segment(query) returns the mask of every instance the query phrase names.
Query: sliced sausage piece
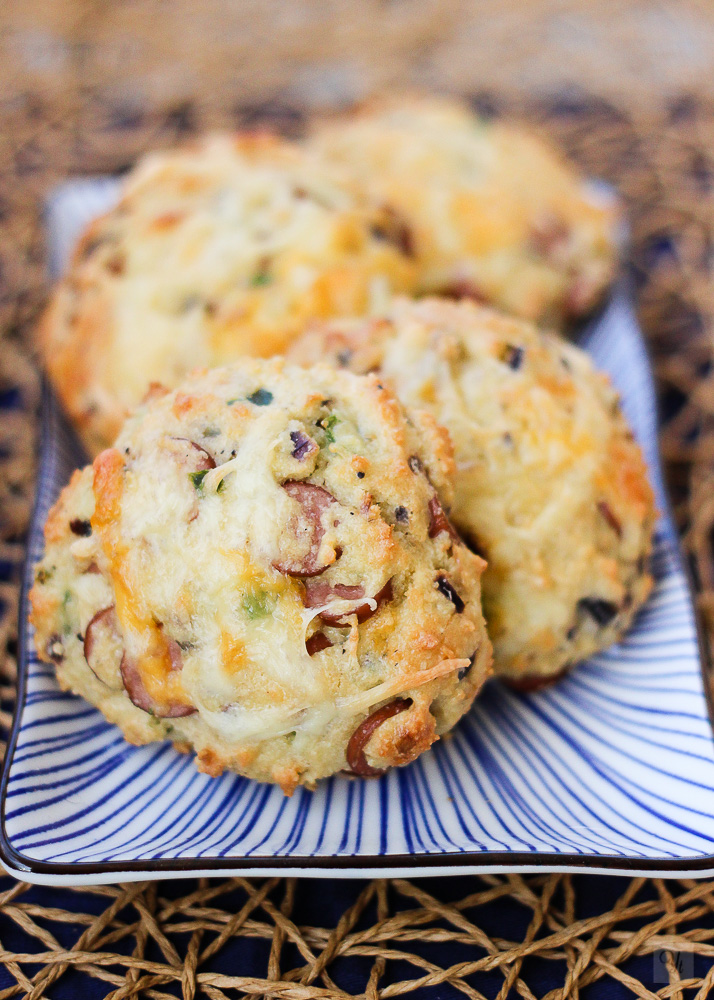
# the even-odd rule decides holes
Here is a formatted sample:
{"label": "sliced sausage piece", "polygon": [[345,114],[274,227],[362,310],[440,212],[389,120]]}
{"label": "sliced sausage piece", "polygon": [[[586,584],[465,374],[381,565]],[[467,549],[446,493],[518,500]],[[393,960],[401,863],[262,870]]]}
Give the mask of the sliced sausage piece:
{"label": "sliced sausage piece", "polygon": [[[175,718],[187,716],[193,714],[197,711],[193,706],[177,703],[172,704],[165,708],[159,707],[150,696],[143,682],[136,660],[124,653],[120,667],[122,679],[129,698],[135,706],[160,718]],[[172,669],[175,669],[172,658]]]}
{"label": "sliced sausage piece", "polygon": [[323,632],[319,631],[310,636],[306,641],[306,650],[309,656],[312,656],[325,649],[332,647],[333,644],[329,638]]}
{"label": "sliced sausage piece", "polygon": [[97,642],[101,640],[101,632],[107,629],[116,630],[117,625],[114,604],[97,612],[92,618],[86,628],[83,646],[84,656],[91,669],[93,663],[91,663]]}
{"label": "sliced sausage piece", "polygon": [[[364,588],[360,585],[331,584],[325,581],[307,581],[303,595],[303,602],[306,608],[320,607],[329,603],[333,598],[352,601],[357,601],[365,597]],[[381,590],[375,595],[376,607],[372,608],[370,602],[366,600],[348,612],[324,610],[320,612],[320,617],[326,624],[343,625],[348,624],[349,617],[356,615],[359,623],[364,622],[374,615],[381,605],[393,598],[393,587],[390,579]]]}
{"label": "sliced sausage piece", "polygon": [[481,289],[473,282],[468,279],[459,279],[452,282],[443,288],[441,294],[448,298],[461,299],[465,298],[470,299],[478,303],[483,304],[487,302],[487,297]]}
{"label": "sliced sausage piece", "polygon": [[597,502],[597,508],[604,519],[616,534],[618,538],[622,539],[622,526],[619,520],[615,515],[610,506],[605,500]]}
{"label": "sliced sausage piece", "polygon": [[317,485],[293,480],[289,480],[282,484],[283,488],[301,507],[301,517],[290,525],[296,536],[305,535],[309,538],[309,549],[305,556],[298,558],[286,558],[275,561],[273,565],[277,570],[288,575],[309,577],[319,575],[332,563],[321,563],[319,556],[320,547],[325,530],[322,521],[322,515],[336,500],[328,491]]}
{"label": "sliced sausage piece", "polygon": [[173,639],[167,639],[167,647],[171,665],[171,670],[174,671],[181,670],[183,666],[182,651],[180,645]]}
{"label": "sliced sausage piece", "polygon": [[120,669],[124,686],[130,699],[134,705],[144,711],[154,713],[154,704],[147,692],[142,680],[135,660],[124,653],[121,660]]}
{"label": "sliced sausage piece", "polygon": [[360,585],[354,585],[332,584],[326,581],[309,581],[304,584],[305,589],[303,599],[304,607],[311,608],[327,604],[332,598],[336,597],[346,600],[357,600],[364,597],[364,588]]}
{"label": "sliced sausage piece", "polygon": [[92,673],[103,683],[110,687],[119,688],[116,677],[116,669],[119,665],[122,654],[121,639],[114,604],[97,612],[87,625],[83,646],[85,659]]}
{"label": "sliced sausage piece", "polygon": [[409,708],[412,704],[411,699],[398,698],[378,709],[361,722],[349,740],[346,750],[346,756],[350,773],[363,777],[378,776],[384,773],[384,769],[373,768],[367,761],[364,750],[367,743],[374,732],[382,723]]}
{"label": "sliced sausage piece", "polygon": [[549,675],[527,674],[517,678],[502,678],[505,684],[513,690],[523,693],[529,693],[544,689],[553,685],[563,678],[569,672],[569,667],[567,666],[557,674]]}
{"label": "sliced sausage piece", "polygon": [[447,532],[454,541],[459,541],[459,537],[457,533],[443,509],[437,496],[435,494],[429,501],[428,507],[429,513],[429,525],[428,534],[430,538],[434,538],[442,532]]}

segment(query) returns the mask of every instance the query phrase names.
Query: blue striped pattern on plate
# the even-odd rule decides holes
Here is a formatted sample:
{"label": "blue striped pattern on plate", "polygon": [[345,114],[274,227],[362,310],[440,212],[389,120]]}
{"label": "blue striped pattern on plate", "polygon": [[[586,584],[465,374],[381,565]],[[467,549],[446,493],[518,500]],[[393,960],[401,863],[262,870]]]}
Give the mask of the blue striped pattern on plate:
{"label": "blue striped pattern on plate", "polygon": [[[551,863],[619,866],[696,864],[714,854],[714,749],[704,693],[693,609],[669,515],[659,523],[655,559],[656,590],[625,642],[582,665],[555,687],[539,694],[517,695],[492,681],[457,730],[412,765],[370,782],[333,777],[312,793],[301,789],[289,800],[277,790],[230,774],[214,780],[197,773],[191,758],[177,754],[168,743],[135,749],[86,702],[58,690],[51,667],[37,660],[28,629],[23,669],[27,689],[7,780],[4,820],[7,841],[33,872],[46,863],[62,863],[65,881],[76,866],[118,863],[129,871],[139,863],[192,861],[188,871],[205,870],[218,861],[236,869],[283,858],[297,871],[315,859],[334,868],[364,859],[364,871],[394,858],[395,867],[441,865],[456,871],[485,862],[491,870],[530,867],[547,855]],[[646,452],[661,511],[667,511],[657,452],[655,400],[647,356],[626,293],[621,289],[586,336],[586,347],[619,387],[631,422]],[[41,527],[51,504],[82,455],[50,396],[45,405],[44,453],[30,549],[33,560],[42,550]],[[84,181],[65,186],[52,203],[50,217],[55,267],[60,268],[79,226],[114,198],[115,182]]]}

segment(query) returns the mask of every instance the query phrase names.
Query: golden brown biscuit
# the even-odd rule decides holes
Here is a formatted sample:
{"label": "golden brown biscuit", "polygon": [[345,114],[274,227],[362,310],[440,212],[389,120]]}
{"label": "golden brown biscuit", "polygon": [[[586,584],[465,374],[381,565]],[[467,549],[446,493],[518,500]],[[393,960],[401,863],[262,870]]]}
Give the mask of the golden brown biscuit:
{"label": "golden brown biscuit", "polygon": [[595,371],[586,353],[561,338],[472,303],[427,299],[417,303],[400,299],[382,320],[325,324],[307,333],[292,349],[292,359],[307,362],[314,356],[360,371],[374,371],[387,380],[406,406],[426,407],[449,430],[455,448],[456,474],[452,520],[471,546],[488,561],[483,581],[484,610],[493,644],[495,672],[526,686],[552,676],[619,639],[652,589],[648,568],[655,512],[645,464],[607,377]]}
{"label": "golden brown biscuit", "polygon": [[361,110],[316,128],[310,146],[324,159],[349,171],[371,196],[394,207],[407,220],[420,267],[419,293],[467,296],[528,319],[554,323],[579,318],[593,309],[612,279],[615,267],[617,211],[613,198],[582,179],[554,148],[519,127],[479,120],[467,106],[452,100],[414,97],[371,101]]}
{"label": "golden brown biscuit", "polygon": [[46,549],[30,596],[38,655],[55,663],[59,682],[97,706],[135,744],[168,738],[196,750],[199,768],[213,775],[227,767],[262,781],[276,782],[287,792],[344,769],[365,776],[412,760],[458,721],[490,672],[491,651],[480,606],[481,559],[459,541],[445,514],[453,465],[448,438],[427,413],[406,413],[378,379],[319,367],[306,371],[274,361],[249,360],[193,377],[171,394],[158,393],[126,423],[114,446],[74,476],[51,512],[46,528]]}
{"label": "golden brown biscuit", "polygon": [[293,333],[309,318],[364,313],[385,303],[394,290],[411,291],[416,272],[402,222],[391,208],[369,202],[333,170],[292,144],[269,135],[211,136],[192,147],[147,156],[125,179],[119,206],[90,225],[79,245],[66,278],[58,286],[41,325],[40,346],[55,389],[92,455],[112,442],[127,412],[136,405],[154,380],[173,386],[196,366],[222,364],[244,354],[266,356],[280,352]]}

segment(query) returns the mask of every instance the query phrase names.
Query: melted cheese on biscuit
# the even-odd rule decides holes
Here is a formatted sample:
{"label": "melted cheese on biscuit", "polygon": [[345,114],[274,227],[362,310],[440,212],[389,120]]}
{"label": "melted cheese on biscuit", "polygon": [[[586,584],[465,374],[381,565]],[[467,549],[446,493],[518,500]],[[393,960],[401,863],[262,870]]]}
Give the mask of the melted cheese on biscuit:
{"label": "melted cheese on biscuit", "polygon": [[93,450],[112,441],[126,413],[139,402],[153,380],[172,386],[197,366],[222,364],[244,354],[267,357],[280,352],[293,334],[312,318],[364,313],[384,307],[394,291],[411,291],[415,281],[415,264],[391,234],[392,216],[381,203],[373,203],[339,173],[277,136],[209,136],[193,147],[148,156],[126,177],[119,206],[92,226],[80,244],[68,278],[58,287],[44,322],[42,338],[46,362],[59,394]]}
{"label": "melted cheese on biscuit", "polygon": [[371,195],[397,207],[411,225],[420,266],[419,292],[462,291],[528,318],[540,320],[588,311],[613,275],[617,213],[614,201],[584,182],[556,151],[536,137],[509,124],[481,122],[464,104],[444,99],[414,98],[375,100],[356,113],[316,128],[310,144],[325,160],[350,172]]}

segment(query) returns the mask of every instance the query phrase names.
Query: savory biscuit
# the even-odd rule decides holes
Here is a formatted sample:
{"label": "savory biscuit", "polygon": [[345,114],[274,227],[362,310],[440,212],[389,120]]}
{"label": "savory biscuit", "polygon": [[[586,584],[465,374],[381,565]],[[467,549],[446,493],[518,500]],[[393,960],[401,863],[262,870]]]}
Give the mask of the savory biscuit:
{"label": "savory biscuit", "polygon": [[406,412],[375,376],[362,377],[321,366],[306,370],[273,361],[246,359],[232,366],[196,374],[171,393],[159,391],[127,421],[114,446],[72,477],[45,525],[46,547],[30,596],[38,655],[55,663],[60,685],[85,697],[137,744],[168,738],[197,752],[199,768],[213,775],[225,768],[291,790],[341,770],[367,776],[414,759],[459,720],[490,672],[491,650],[480,605],[481,559],[460,542],[447,517],[453,461],[448,437],[428,413]]}
{"label": "savory biscuit", "polygon": [[118,207],[91,224],[81,240],[66,278],[58,285],[40,328],[40,347],[54,387],[92,455],[112,442],[127,412],[140,401],[152,381],[174,386],[195,367],[223,364],[245,354],[266,357],[280,352],[290,337],[309,318],[364,313],[386,302],[393,290],[410,291],[416,276],[405,226],[391,207],[371,203],[332,168],[318,163],[309,153],[274,136],[210,136],[192,147],[147,156],[125,179]]}
{"label": "savory biscuit", "polygon": [[427,408],[451,433],[457,466],[452,520],[472,548],[488,560],[483,582],[483,607],[494,648],[494,670],[522,687],[534,686],[619,639],[652,589],[648,568],[655,512],[645,464],[607,377],[595,371],[586,353],[561,338],[472,303],[425,299],[417,303],[399,299],[383,320],[327,323],[318,326],[293,345],[290,359],[308,363],[314,355],[358,371],[378,371],[407,406]]}
{"label": "savory biscuit", "polygon": [[612,279],[616,262],[617,208],[611,195],[583,180],[556,150],[537,137],[513,125],[483,122],[465,105],[452,100],[413,97],[372,101],[359,111],[316,128],[310,146],[325,160],[349,170],[368,193],[399,211],[407,221],[420,268],[419,293],[465,296],[501,307],[509,313],[540,322],[558,323],[575,319],[591,312]]}

